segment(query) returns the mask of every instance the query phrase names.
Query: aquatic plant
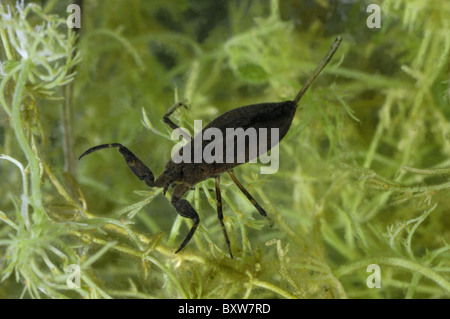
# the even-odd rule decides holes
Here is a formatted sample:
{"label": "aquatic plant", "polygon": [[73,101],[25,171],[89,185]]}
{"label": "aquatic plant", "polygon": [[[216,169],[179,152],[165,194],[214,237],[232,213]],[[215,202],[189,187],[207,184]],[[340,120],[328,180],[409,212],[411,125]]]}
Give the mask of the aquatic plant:
{"label": "aquatic plant", "polygon": [[[338,2],[334,9],[328,1],[320,1],[306,12],[302,1],[234,1],[222,2],[175,0],[165,3],[138,1],[85,1],[79,34],[66,26],[67,2],[48,1],[43,9],[38,3],[0,1],[0,101],[2,108],[0,119],[0,251],[1,297],[68,298],[444,298],[450,295],[448,184],[450,151],[449,26],[450,4],[446,1],[381,1],[382,27],[378,30],[366,28],[366,5]],[[115,151],[99,153],[75,165],[75,157],[90,146],[117,141],[131,148],[156,173],[162,172],[174,144],[161,118],[172,104],[182,100],[191,107],[175,114],[180,126],[191,128],[194,118],[208,122],[219,114],[237,106],[292,99],[304,79],[310,74],[338,32],[345,39],[334,59],[302,101],[290,131],[280,145],[280,170],[274,175],[259,175],[259,165],[246,164],[235,171],[276,223],[271,229],[228,178],[222,177],[225,222],[236,259],[229,259],[217,218],[213,179],[201,183],[186,197],[200,214],[201,225],[189,246],[181,253],[173,254],[191,222],[177,215],[159,189],[150,189],[134,178]],[[368,288],[369,265],[379,265],[381,288]],[[79,274],[79,287],[69,284]]]}

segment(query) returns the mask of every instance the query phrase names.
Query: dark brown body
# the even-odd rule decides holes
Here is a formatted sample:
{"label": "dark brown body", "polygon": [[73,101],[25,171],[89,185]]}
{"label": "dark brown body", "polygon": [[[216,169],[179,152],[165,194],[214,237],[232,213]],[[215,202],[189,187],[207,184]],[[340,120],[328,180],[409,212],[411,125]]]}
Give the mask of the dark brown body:
{"label": "dark brown body", "polygon": [[[267,138],[267,151],[277,144],[271,145],[271,129],[276,128],[279,130],[279,135],[278,142],[285,136],[289,129],[296,110],[296,104],[291,101],[277,103],[266,103],[250,105],[237,108],[227,112],[216,118],[203,128],[202,133],[209,128],[218,128],[223,134],[223,161],[220,163],[215,162],[211,163],[206,163],[203,159],[201,163],[188,162],[175,163],[171,160],[166,164],[164,173],[155,181],[156,186],[161,187],[167,187],[175,183],[181,183],[191,187],[200,182],[206,179],[217,176],[225,172],[229,171],[235,167],[244,164],[238,162],[237,155],[237,143],[235,143],[234,160],[231,164],[226,162],[226,151],[225,142],[227,139],[226,128],[241,128],[245,131],[249,128],[255,128],[258,133],[260,128],[266,128],[268,133]],[[191,159],[194,159],[194,155],[195,149],[193,139],[189,143],[184,146],[182,152],[191,151]],[[249,142],[247,138],[246,145],[245,164],[252,159],[248,151]],[[202,154],[204,148],[212,141],[203,140],[202,147]],[[259,147],[256,152],[259,154]]]}
{"label": "dark brown body", "polygon": [[[183,249],[192,237],[200,221],[198,214],[189,202],[182,198],[186,192],[199,182],[209,178],[215,178],[215,184],[218,216],[231,258],[232,256],[230,242],[223,221],[221,195],[219,186],[221,174],[227,172],[234,182],[250,201],[262,216],[268,217],[264,210],[237,179],[233,172],[233,168],[247,162],[264,153],[260,148],[258,135],[256,156],[249,153],[249,143],[245,143],[243,162],[237,160],[238,153],[236,143],[234,150],[234,160],[230,155],[231,161],[213,162],[209,163],[203,160],[203,155],[199,163],[191,162],[185,162],[175,163],[172,159],[167,163],[164,171],[156,180],[151,170],[126,147],[118,143],[98,145],[89,149],[82,154],[80,158],[90,153],[104,148],[117,147],[125,159],[129,167],[136,176],[150,187],[163,187],[165,194],[170,186],[174,186],[171,202],[179,215],[193,220],[193,225],[176,253]],[[261,149],[267,151],[274,147],[287,133],[291,125],[299,101],[308,88],[332,57],[341,42],[341,38],[337,37],[327,54],[322,60],[312,75],[297,94],[293,101],[287,101],[279,103],[266,103],[250,105],[236,108],[223,114],[212,121],[202,129],[203,134],[208,128],[215,128],[220,131],[224,141],[231,137],[227,135],[227,128],[241,128],[245,131],[250,128],[254,128],[258,134],[261,128],[267,129],[266,148]],[[202,139],[202,143],[196,143],[195,137],[187,145],[183,146],[180,153],[191,152],[191,159],[195,158],[195,147],[201,148],[201,154],[211,141]],[[164,122],[175,130],[179,127],[171,121],[170,116],[177,108],[184,105],[179,103],[173,106],[163,118]],[[278,139],[272,144],[270,131],[274,128],[278,129]],[[226,159],[226,148],[223,144],[223,159]]]}

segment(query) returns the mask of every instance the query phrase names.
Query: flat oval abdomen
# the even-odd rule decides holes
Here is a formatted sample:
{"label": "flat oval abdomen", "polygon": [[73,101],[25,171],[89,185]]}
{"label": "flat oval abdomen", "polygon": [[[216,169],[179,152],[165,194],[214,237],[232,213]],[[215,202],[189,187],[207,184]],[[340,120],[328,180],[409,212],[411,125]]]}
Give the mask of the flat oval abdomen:
{"label": "flat oval abdomen", "polygon": [[[266,103],[243,106],[224,113],[212,121],[203,128],[202,133],[195,136],[193,140],[184,146],[181,152],[191,152],[190,162],[177,164],[182,166],[183,180],[192,185],[207,178],[228,171],[237,166],[256,158],[265,153],[277,144],[285,136],[289,129],[296,110],[296,104],[291,101],[276,103]],[[278,129],[278,136],[272,137],[273,129]]]}

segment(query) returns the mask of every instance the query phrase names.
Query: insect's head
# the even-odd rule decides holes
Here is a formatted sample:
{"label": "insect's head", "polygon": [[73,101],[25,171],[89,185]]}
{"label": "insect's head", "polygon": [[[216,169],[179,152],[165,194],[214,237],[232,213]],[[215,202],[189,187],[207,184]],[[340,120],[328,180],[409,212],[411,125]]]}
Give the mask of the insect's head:
{"label": "insect's head", "polygon": [[156,187],[162,187],[163,189],[163,193],[165,194],[169,187],[169,186],[178,181],[181,179],[181,175],[179,171],[179,166],[178,166],[174,163],[172,161],[168,161],[170,162],[166,165],[164,172],[156,179],[155,184]]}

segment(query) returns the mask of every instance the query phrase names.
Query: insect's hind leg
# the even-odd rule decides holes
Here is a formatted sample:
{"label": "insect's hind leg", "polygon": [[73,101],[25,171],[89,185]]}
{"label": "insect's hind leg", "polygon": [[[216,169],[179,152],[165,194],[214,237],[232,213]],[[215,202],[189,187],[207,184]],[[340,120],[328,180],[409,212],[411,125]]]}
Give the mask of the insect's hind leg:
{"label": "insect's hind leg", "polygon": [[238,187],[241,191],[248,199],[258,211],[261,215],[267,218],[270,224],[270,226],[273,226],[273,222],[268,216],[266,212],[252,196],[239,181],[236,177],[233,171],[232,170],[228,172],[233,181]]}
{"label": "insect's hind leg", "polygon": [[229,239],[226,230],[223,220],[222,205],[221,193],[220,188],[220,176],[215,178],[215,186],[216,194],[217,206],[218,218],[220,222],[225,239],[227,245],[229,250],[230,257],[233,258]]}
{"label": "insect's hind leg", "polygon": [[140,180],[144,180],[146,184],[150,187],[154,187],[155,185],[154,176],[150,169],[129,150],[129,149],[118,143],[112,143],[110,144],[104,144],[93,147],[85,151],[79,158],[80,159],[85,156],[95,151],[101,150],[101,149],[117,147],[125,159],[128,166],[132,171]]}
{"label": "insect's hind leg", "polygon": [[188,234],[185,238],[180,246],[175,253],[177,253],[183,249],[188,243],[191,239],[195,232],[199,224],[200,220],[198,215],[196,211],[186,199],[180,198],[190,189],[186,186],[181,184],[176,186],[173,192],[171,203],[175,208],[178,214],[184,217],[189,218],[193,221],[193,225],[190,230]]}

